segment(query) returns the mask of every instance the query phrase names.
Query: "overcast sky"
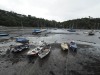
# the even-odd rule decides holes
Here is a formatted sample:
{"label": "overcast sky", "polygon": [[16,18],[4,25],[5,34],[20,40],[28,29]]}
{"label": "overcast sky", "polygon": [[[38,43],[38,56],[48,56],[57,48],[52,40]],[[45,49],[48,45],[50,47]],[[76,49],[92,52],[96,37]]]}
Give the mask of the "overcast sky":
{"label": "overcast sky", "polygon": [[97,19],[100,15],[100,0],[1,0],[0,3],[0,9],[6,10],[9,11],[13,11],[17,13],[28,15],[30,15],[41,18],[47,19],[49,20],[64,21],[68,20],[73,19],[81,18],[90,16],[96,18],[97,16]]}

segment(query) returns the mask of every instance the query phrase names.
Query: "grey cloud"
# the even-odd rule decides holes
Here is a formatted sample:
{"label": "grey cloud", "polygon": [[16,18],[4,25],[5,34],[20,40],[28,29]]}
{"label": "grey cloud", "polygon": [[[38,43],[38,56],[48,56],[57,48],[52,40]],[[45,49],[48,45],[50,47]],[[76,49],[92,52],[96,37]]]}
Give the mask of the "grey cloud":
{"label": "grey cloud", "polygon": [[2,9],[14,11],[18,13],[24,14],[28,15],[29,14],[34,16],[43,18],[51,20],[61,21],[65,21],[66,20],[78,18],[91,16],[94,17],[99,17],[100,15],[99,16],[100,6],[100,0],[2,0],[0,3],[0,8]]}

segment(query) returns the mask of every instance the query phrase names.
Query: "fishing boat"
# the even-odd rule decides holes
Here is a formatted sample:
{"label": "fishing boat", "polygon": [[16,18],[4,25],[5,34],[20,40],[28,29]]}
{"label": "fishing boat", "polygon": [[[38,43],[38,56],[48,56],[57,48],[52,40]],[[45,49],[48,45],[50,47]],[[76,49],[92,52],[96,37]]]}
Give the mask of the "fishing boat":
{"label": "fishing boat", "polygon": [[18,52],[25,51],[23,50],[29,49],[29,45],[28,44],[24,44],[22,45],[14,46],[10,48],[12,50],[10,51],[14,53]]}
{"label": "fishing boat", "polygon": [[41,58],[43,58],[49,54],[51,50],[51,46],[49,45],[44,45],[46,46],[42,48],[44,49],[42,49],[38,52],[38,56]]}
{"label": "fishing boat", "polygon": [[70,49],[73,49],[71,50],[76,51],[77,47],[77,43],[76,45],[75,41],[71,41],[70,44]]}
{"label": "fishing boat", "polygon": [[40,49],[44,49],[42,48],[44,47],[40,46],[38,47],[37,47],[28,51],[27,54],[28,56],[32,56],[37,55],[38,52],[42,50]]}
{"label": "fishing boat", "polygon": [[66,43],[61,43],[61,46],[62,50],[68,50],[68,44]]}

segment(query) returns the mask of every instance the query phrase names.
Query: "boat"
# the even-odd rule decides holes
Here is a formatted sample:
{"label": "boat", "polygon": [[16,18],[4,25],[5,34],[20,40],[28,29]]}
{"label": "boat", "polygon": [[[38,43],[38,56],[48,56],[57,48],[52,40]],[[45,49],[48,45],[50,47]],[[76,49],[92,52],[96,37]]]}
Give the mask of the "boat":
{"label": "boat", "polygon": [[73,25],[70,27],[71,28],[66,31],[72,32],[76,32],[76,30],[74,28],[73,30],[74,22]]}
{"label": "boat", "polygon": [[54,30],[57,30],[57,28],[54,28]]}
{"label": "boat", "polygon": [[72,32],[76,32],[76,30],[71,28],[72,29],[70,29],[66,31]]}
{"label": "boat", "polygon": [[29,49],[29,45],[28,44],[24,44],[22,45],[14,46],[10,48],[11,50],[11,52],[15,53],[23,51],[27,49]]}
{"label": "boat", "polygon": [[68,44],[66,43],[61,43],[61,46],[62,50],[68,50]]}
{"label": "boat", "polygon": [[42,50],[41,49],[44,47],[40,46],[38,47],[37,47],[28,51],[27,54],[28,56],[32,56],[37,55],[38,52]]}
{"label": "boat", "polygon": [[90,35],[95,35],[94,30],[92,30],[87,34]]}
{"label": "boat", "polygon": [[[16,42],[21,43],[29,43],[29,40],[24,37],[18,37],[20,38],[16,38]],[[24,31],[22,22],[21,20],[22,32],[22,36],[24,33]]]}
{"label": "boat", "polygon": [[16,38],[16,42],[23,43],[30,43],[28,42],[30,41],[25,38]]}
{"label": "boat", "polygon": [[41,33],[41,30],[39,29],[34,29],[32,32],[32,34],[36,34]]}
{"label": "boat", "polygon": [[71,50],[76,51],[77,47],[77,43],[76,45],[75,41],[71,41],[70,44],[70,49],[73,49]]}
{"label": "boat", "polygon": [[42,49],[38,52],[38,56],[42,59],[43,58],[49,54],[51,50],[51,46],[49,45],[44,45],[46,46],[42,48],[44,49]]}
{"label": "boat", "polygon": [[0,36],[8,36],[10,34],[2,32],[1,31]]}

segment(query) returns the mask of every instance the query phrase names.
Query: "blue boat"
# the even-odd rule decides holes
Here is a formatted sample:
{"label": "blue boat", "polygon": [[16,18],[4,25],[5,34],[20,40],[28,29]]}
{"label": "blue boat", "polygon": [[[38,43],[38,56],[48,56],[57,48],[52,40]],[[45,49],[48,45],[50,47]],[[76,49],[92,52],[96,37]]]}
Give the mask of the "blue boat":
{"label": "blue boat", "polygon": [[73,41],[71,41],[70,44],[70,49],[73,49],[71,50],[76,51],[77,47],[77,44]]}
{"label": "blue boat", "polygon": [[30,41],[25,38],[16,38],[16,42],[23,43],[30,43],[28,42]]}
{"label": "blue boat", "polygon": [[39,29],[34,29],[32,32],[32,34],[36,33],[35,34],[41,33],[41,30]]}
{"label": "blue boat", "polygon": [[0,32],[0,36],[8,36],[9,34],[2,32],[1,34]]}

